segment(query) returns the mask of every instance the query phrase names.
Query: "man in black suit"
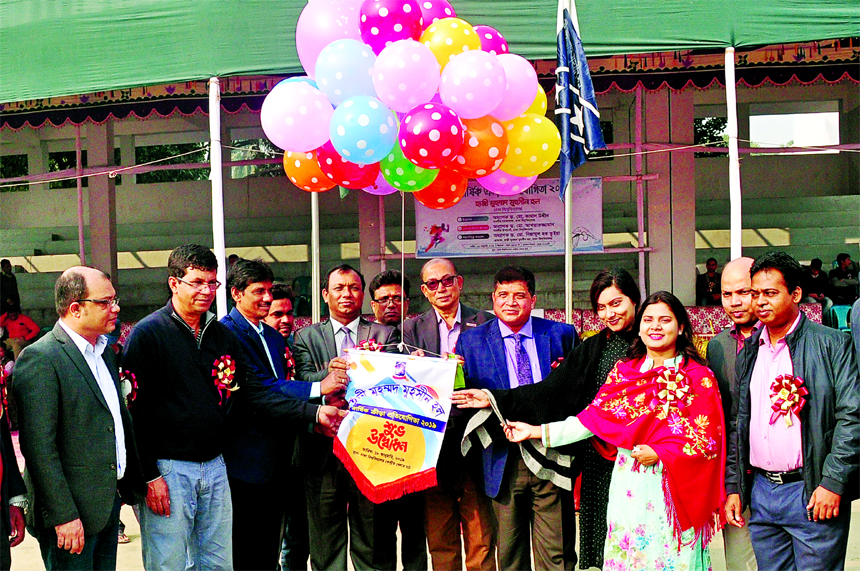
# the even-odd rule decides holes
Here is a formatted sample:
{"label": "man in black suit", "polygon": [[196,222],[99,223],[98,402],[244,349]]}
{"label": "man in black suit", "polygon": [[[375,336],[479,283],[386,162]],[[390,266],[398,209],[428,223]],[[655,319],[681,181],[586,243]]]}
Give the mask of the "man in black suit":
{"label": "man in black suit", "polygon": [[13,389],[17,404],[21,446],[34,486],[34,507],[41,548],[47,569],[114,569],[116,565],[117,536],[121,501],[135,504],[145,492],[130,415],[122,403],[119,391],[118,368],[113,351],[107,349],[106,334],[113,331],[119,310],[118,299],[107,275],[93,268],[73,267],[62,273],[55,286],[55,306],[60,318],[52,332],[23,351],[14,371]]}
{"label": "man in black suit", "polygon": [[[314,570],[347,570],[347,518],[349,522],[350,554],[353,566],[358,571],[396,568],[396,555],[388,542],[375,540],[383,531],[377,529],[376,506],[361,494],[345,467],[333,454],[331,438],[316,434],[303,434],[300,443],[300,462],[305,474],[311,549],[311,564]],[[360,318],[365,286],[364,277],[351,266],[344,264],[329,270],[323,283],[322,295],[329,308],[330,320],[303,328],[297,333],[293,354],[296,364],[297,380],[312,382],[335,378],[345,380],[347,365],[342,352],[371,339],[387,347],[397,342],[396,329]],[[328,403],[345,406],[342,391],[326,397]]]}
{"label": "man in black suit", "polygon": [[[460,532],[462,527],[466,569],[487,571],[495,569],[495,545],[491,502],[483,492],[481,467],[477,456],[464,459],[459,450],[466,423],[459,409],[452,409],[437,465],[437,486],[425,491],[425,528],[433,569],[463,569],[463,561],[461,553]],[[459,275],[451,261],[439,258],[428,261],[421,270],[421,290],[432,307],[429,311],[406,321],[403,326],[403,340],[409,351],[416,350],[429,356],[443,356],[454,352],[460,334],[491,319],[493,315],[461,305],[460,300],[464,279]]]}

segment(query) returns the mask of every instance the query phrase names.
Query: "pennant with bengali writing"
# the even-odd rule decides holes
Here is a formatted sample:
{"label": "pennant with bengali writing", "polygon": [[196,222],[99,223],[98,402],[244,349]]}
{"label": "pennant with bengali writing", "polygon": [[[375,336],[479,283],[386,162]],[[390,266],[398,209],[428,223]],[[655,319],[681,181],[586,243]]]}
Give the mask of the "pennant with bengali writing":
{"label": "pennant with bengali writing", "polygon": [[457,361],[353,349],[349,351],[349,381],[346,396],[350,410],[341,425],[334,443],[334,453],[343,463],[364,495],[375,504],[398,498],[406,494],[423,490],[436,485],[436,466],[450,411]]}

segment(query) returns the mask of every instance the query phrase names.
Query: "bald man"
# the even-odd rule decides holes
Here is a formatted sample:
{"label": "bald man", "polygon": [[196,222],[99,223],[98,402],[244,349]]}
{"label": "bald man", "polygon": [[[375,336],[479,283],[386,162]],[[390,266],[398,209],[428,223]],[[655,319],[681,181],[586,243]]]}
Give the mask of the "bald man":
{"label": "bald man", "polygon": [[[709,342],[707,349],[707,358],[718,382],[721,394],[726,424],[737,415],[738,405],[738,385],[735,369],[736,358],[742,347],[744,342],[759,326],[759,322],[754,313],[751,286],[750,269],[754,260],[748,257],[742,257],[731,261],[725,266],[721,276],[721,300],[723,309],[734,324],[723,330]],[[723,528],[726,563],[728,571],[743,570],[753,571],[758,568],[752,546],[748,526],[738,527],[728,525]],[[744,518],[749,518],[749,507],[744,514]]]}

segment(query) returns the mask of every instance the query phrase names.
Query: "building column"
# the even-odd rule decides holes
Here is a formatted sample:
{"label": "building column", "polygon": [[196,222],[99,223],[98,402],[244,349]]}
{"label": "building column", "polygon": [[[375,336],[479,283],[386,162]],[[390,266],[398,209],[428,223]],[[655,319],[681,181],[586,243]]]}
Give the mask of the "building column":
{"label": "building column", "polygon": [[[88,191],[90,244],[89,264],[98,269],[110,274],[114,283],[118,282],[116,206],[115,180],[105,175],[89,177]],[[88,166],[94,168],[114,165],[114,133],[112,120],[108,119],[103,125],[87,124],[86,131]]]}

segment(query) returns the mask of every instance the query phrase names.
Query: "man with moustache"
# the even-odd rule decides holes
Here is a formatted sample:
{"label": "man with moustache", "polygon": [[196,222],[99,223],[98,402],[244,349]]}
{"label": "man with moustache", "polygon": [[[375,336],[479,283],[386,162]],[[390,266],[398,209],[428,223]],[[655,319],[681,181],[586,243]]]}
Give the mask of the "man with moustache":
{"label": "man with moustache", "polygon": [[726,479],[726,513],[728,524],[743,527],[742,508],[750,505],[749,529],[760,570],[809,569],[843,569],[845,560],[852,500],[858,497],[858,465],[860,461],[860,377],[848,334],[811,322],[800,311],[802,268],[789,254],[773,251],[757,258],[750,271],[755,314],[763,326],[746,340],[737,360],[736,371],[739,383],[738,414],[729,428]]}
{"label": "man with moustache", "polygon": [[[270,422],[254,409],[235,407],[228,414],[228,432],[224,453],[233,507],[233,563],[236,570],[272,569],[278,559],[281,527],[284,516],[293,500],[291,491],[283,485],[291,461],[297,432],[289,427]],[[272,305],[273,274],[271,268],[260,260],[240,259],[230,267],[227,276],[227,285],[235,306],[221,321],[242,343],[249,370],[270,393],[305,400],[345,389],[346,384],[341,378],[328,378],[319,383],[308,383],[286,380],[281,355],[285,355],[285,344],[282,335],[263,322]],[[329,419],[329,424],[335,424],[340,412],[334,407],[321,405],[319,414]]]}
{"label": "man with moustache", "polygon": [[[113,350],[107,350],[107,335],[114,330],[120,303],[108,276],[99,270],[87,267],[73,267],[62,273],[55,286],[55,304],[59,319],[52,332],[23,351],[15,367],[13,388],[18,408],[21,447],[33,484],[35,522],[43,559],[48,570],[115,569],[121,503],[136,504],[145,492],[131,419],[119,393],[118,367]],[[3,473],[4,482],[11,474]]]}
{"label": "man with moustache", "polygon": [[[465,568],[470,571],[489,571],[495,569],[495,545],[493,515],[490,501],[482,492],[480,459],[473,455],[464,459],[460,452],[460,444],[467,421],[460,409],[452,409],[437,463],[437,485],[425,491],[425,530],[433,568],[442,570],[462,569],[464,564],[462,553],[465,553]],[[431,356],[443,356],[454,353],[461,333],[474,328],[492,318],[490,314],[470,308],[459,303],[464,281],[450,260],[437,258],[425,263],[421,271],[421,291],[432,307],[429,311],[404,321],[402,338],[408,350]]]}
{"label": "man with moustache", "polygon": [[[753,310],[750,274],[749,272],[754,260],[748,257],[742,257],[731,261],[725,266],[721,276],[721,297],[723,309],[734,325],[723,330],[709,341],[707,348],[707,359],[718,383],[721,394],[726,427],[736,417],[738,406],[738,385],[735,369],[737,355],[743,347],[745,339],[749,338],[760,325]],[[753,571],[757,569],[755,555],[752,548],[748,526],[738,527],[729,525],[723,528],[724,545],[727,569],[731,571]],[[743,514],[744,519],[750,518],[748,505]]]}
{"label": "man with moustache", "polygon": [[[305,477],[312,569],[317,570],[347,570],[347,539],[352,566],[358,571],[396,568],[396,554],[391,544],[387,541],[377,514],[377,507],[360,492],[345,467],[334,455],[332,438],[316,434],[302,434],[300,438],[300,461]],[[323,282],[322,296],[329,308],[330,320],[302,328],[296,335],[294,350],[297,380],[314,382],[333,377],[346,380],[347,363],[343,352],[371,339],[391,350],[397,342],[396,329],[384,325],[370,322],[360,317],[365,285],[364,277],[352,266],[343,264],[329,270]],[[326,397],[329,403],[345,406],[342,391]]]}

